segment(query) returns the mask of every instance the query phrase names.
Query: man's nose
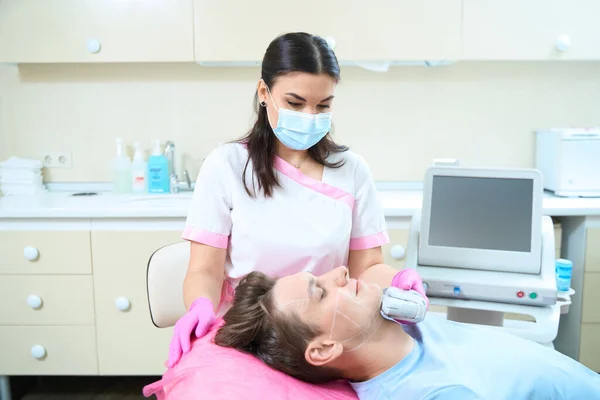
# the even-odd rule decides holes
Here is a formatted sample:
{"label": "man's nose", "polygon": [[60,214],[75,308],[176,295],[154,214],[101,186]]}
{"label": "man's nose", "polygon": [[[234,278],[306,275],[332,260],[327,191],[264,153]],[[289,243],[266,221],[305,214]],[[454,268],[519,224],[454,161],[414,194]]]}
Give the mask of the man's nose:
{"label": "man's nose", "polygon": [[341,287],[346,286],[348,279],[348,271],[346,267],[345,266],[341,266],[337,268],[336,272],[336,285]]}

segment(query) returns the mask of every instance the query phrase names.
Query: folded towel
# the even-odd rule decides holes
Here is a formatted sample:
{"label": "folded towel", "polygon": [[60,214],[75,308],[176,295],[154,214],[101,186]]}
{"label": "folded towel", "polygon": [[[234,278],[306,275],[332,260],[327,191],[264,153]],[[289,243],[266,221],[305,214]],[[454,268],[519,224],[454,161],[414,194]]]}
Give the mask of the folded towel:
{"label": "folded towel", "polygon": [[38,160],[27,159],[16,157],[12,157],[0,163],[0,168],[5,170],[10,169],[20,169],[37,170],[42,169],[43,165],[42,161]]}

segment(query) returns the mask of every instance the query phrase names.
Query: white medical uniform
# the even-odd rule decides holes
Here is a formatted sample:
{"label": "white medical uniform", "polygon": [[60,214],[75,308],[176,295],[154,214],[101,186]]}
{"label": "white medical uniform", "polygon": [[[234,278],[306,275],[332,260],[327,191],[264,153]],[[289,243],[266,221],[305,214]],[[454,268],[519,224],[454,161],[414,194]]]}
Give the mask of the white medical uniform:
{"label": "white medical uniform", "polygon": [[[249,154],[244,144],[230,143],[217,147],[206,158],[198,176],[192,204],[183,235],[184,239],[226,249],[225,280],[219,312],[220,316],[230,307],[232,290],[243,276],[253,271],[261,271],[273,277],[280,277],[304,271],[319,275],[341,265],[347,265],[349,251],[377,247],[389,242],[384,216],[369,168],[361,157],[350,151],[331,155],[327,161],[343,160],[345,164],[339,168],[324,167],[322,181],[313,179],[279,157],[275,157],[274,168],[281,187],[275,187],[272,197],[266,199],[258,189],[255,199],[248,195],[243,185],[242,174]],[[245,178],[252,190],[252,164],[250,160]]]}

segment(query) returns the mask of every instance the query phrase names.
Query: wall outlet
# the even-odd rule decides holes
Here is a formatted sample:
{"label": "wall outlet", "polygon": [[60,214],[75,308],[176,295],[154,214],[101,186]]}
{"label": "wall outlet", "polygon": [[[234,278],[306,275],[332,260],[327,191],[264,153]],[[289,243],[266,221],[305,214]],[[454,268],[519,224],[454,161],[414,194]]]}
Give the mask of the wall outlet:
{"label": "wall outlet", "polygon": [[43,159],[44,167],[49,168],[72,168],[72,154],[69,152],[48,152],[43,155]]}

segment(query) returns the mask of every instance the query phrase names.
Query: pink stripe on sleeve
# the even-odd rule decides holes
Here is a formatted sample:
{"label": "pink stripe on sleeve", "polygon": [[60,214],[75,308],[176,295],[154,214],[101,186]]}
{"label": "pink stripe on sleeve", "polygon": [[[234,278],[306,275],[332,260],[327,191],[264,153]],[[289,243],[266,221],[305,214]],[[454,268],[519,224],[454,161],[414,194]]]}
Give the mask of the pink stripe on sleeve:
{"label": "pink stripe on sleeve", "polygon": [[389,243],[389,237],[388,233],[384,231],[373,235],[363,237],[355,238],[350,239],[350,250],[361,250],[368,249],[381,246],[381,245]]}
{"label": "pink stripe on sleeve", "polygon": [[182,235],[183,239],[201,243],[209,245],[214,247],[226,249],[228,246],[229,238],[227,236],[204,230],[198,229],[191,227],[186,227]]}

